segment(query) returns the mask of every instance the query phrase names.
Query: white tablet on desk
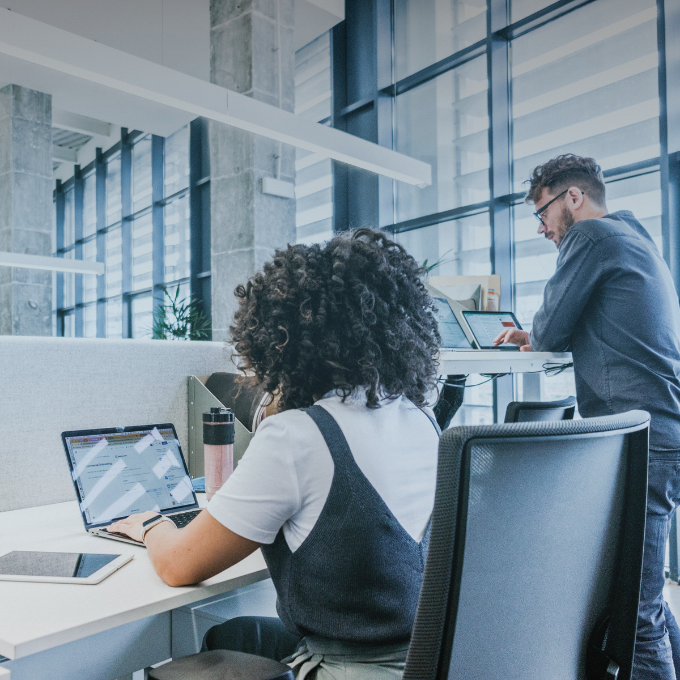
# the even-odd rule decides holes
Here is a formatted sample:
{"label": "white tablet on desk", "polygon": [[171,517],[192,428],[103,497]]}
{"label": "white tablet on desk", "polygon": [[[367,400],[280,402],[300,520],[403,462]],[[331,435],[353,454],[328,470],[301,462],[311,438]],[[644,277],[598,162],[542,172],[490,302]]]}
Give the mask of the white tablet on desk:
{"label": "white tablet on desk", "polygon": [[462,313],[466,323],[472,332],[479,349],[490,350],[503,350],[518,351],[520,347],[510,344],[505,344],[497,346],[493,344],[494,339],[502,332],[513,329],[522,330],[521,326],[512,312],[489,312],[463,311]]}
{"label": "white tablet on desk", "polygon": [[22,551],[14,551],[0,556],[0,580],[58,583],[97,584],[131,560],[134,555],[54,552]]}

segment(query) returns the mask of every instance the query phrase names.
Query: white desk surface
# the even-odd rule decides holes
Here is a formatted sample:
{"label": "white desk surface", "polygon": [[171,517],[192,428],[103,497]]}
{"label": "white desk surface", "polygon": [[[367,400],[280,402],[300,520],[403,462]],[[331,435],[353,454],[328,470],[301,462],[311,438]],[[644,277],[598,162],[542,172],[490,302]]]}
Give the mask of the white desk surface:
{"label": "white desk surface", "polygon": [[542,371],[544,364],[563,364],[572,362],[572,353],[528,352],[492,350],[448,350],[444,349],[440,351],[438,372],[442,374],[455,375],[487,373],[518,373]]}
{"label": "white desk surface", "polygon": [[269,578],[265,563],[259,550],[238,564],[198,586],[175,588],[165,585],[155,573],[144,548],[87,534],[84,529],[77,502],[69,502],[0,513],[0,555],[15,550],[38,550],[62,552],[133,553],[135,559],[97,585],[31,583],[0,581],[0,654],[11,659],[17,659],[143,618],[179,607]]}

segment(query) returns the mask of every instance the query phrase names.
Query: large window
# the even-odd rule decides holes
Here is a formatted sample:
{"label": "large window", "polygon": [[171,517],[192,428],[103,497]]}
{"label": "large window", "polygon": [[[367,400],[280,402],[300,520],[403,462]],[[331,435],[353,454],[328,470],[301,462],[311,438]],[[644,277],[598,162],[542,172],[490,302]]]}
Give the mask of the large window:
{"label": "large window", "polygon": [[395,130],[396,150],[431,164],[433,172],[432,186],[422,189],[403,183],[396,183],[396,221],[401,222],[417,217],[489,200],[489,159],[487,61],[484,55],[466,63],[397,96],[395,104],[396,119]]}
{"label": "large window", "polygon": [[513,147],[515,190],[520,192],[522,183],[535,166],[559,154],[568,152],[595,157],[605,170],[657,157],[660,151],[659,140],[658,54],[655,0],[599,0],[514,40],[512,44],[512,75]]}
{"label": "large window", "polygon": [[395,48],[394,67],[396,80],[399,81],[420,71],[464,49],[485,38],[487,31],[486,0],[462,0],[458,2],[454,0],[394,0],[394,14]]}
{"label": "large window", "polygon": [[[538,233],[531,207],[523,203],[524,183],[534,167],[559,154],[570,153],[595,157],[605,172],[609,210],[631,209],[662,250],[658,68],[657,10],[655,0],[594,0],[579,7],[542,0],[511,0],[508,21],[488,36],[489,25],[507,14],[504,0],[393,0],[392,47],[393,148],[432,164],[433,185],[422,190],[400,183],[393,183],[394,224],[386,226],[419,262],[438,265],[432,275],[486,273],[500,273],[504,284],[503,308],[512,308],[527,331],[542,301],[545,284],[554,272],[557,255],[555,246]],[[518,399],[552,399],[574,394],[573,373],[568,371],[556,376],[535,375],[515,376],[511,394]],[[492,418],[493,391],[490,382],[468,390],[455,422],[487,422]],[[500,229],[511,238],[493,242]],[[470,376],[468,384],[481,383],[479,376]],[[388,94],[383,84],[380,96]]]}
{"label": "large window", "polygon": [[[333,182],[332,163],[330,159],[302,149],[296,149],[296,189],[296,219],[297,243],[312,243],[322,241],[332,237],[333,200],[332,193]],[[295,56],[295,114],[314,122],[329,125],[331,118],[331,90],[330,33],[327,32],[297,52]]]}
{"label": "large window", "polygon": [[[421,263],[433,268],[432,273],[437,276],[466,275],[486,275],[491,273],[491,231],[488,210],[483,212],[415,230],[404,231],[396,235],[397,240]],[[470,386],[466,388],[463,403],[456,415],[452,424],[456,425],[469,424],[493,424],[493,384],[488,380],[474,376],[468,381]]]}
{"label": "large window", "polygon": [[[144,338],[152,334],[154,308],[162,303],[164,286],[172,293],[180,286],[180,299],[191,295],[190,135],[189,126],[185,126],[167,139],[137,132],[122,134],[122,140],[65,183],[59,183],[55,192],[57,256],[105,262],[105,276],[57,274],[56,313],[56,330],[59,335],[75,337]],[[195,184],[205,184],[207,178],[201,178]]]}

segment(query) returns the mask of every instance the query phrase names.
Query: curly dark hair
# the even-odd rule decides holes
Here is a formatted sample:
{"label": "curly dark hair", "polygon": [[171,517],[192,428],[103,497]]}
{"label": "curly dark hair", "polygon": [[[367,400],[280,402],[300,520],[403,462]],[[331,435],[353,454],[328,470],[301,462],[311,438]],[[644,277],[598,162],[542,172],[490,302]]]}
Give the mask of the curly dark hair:
{"label": "curly dark hair", "polygon": [[591,198],[596,205],[605,206],[605,187],[603,175],[600,167],[593,158],[579,156],[572,154],[565,154],[556,157],[542,165],[538,166],[533,170],[531,178],[525,182],[531,184],[524,201],[535,204],[541,197],[542,192],[545,187],[555,196],[572,186],[577,187]]}
{"label": "curly dark hair", "polygon": [[362,228],[348,235],[337,236],[324,245],[293,245],[275,252],[273,259],[244,285],[239,285],[234,292],[240,303],[230,330],[242,371],[253,371],[267,393],[279,396],[279,411],[308,406],[334,388],[345,398],[357,387],[366,386],[366,406],[376,409],[381,398],[396,398],[402,394],[418,406],[426,404],[426,394],[435,387],[436,362],[440,340],[432,302],[420,277],[422,270],[402,246],[392,241],[383,232]]}

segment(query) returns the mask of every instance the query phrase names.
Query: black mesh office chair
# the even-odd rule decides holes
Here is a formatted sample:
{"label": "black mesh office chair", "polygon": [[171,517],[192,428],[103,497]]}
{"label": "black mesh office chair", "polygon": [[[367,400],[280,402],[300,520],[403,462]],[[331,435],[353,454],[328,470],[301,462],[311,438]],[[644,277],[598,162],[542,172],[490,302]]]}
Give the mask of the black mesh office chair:
{"label": "black mesh office chair", "polygon": [[574,416],[576,404],[576,399],[573,397],[569,397],[563,400],[548,402],[512,402],[507,405],[504,423],[528,422],[532,422],[554,420],[571,420]]}
{"label": "black mesh office chair", "polygon": [[[453,428],[444,432],[440,441],[438,477],[428,559],[403,680],[484,680],[607,679],[630,680],[641,575],[645,521],[649,415],[639,410],[623,414],[592,419]],[[607,626],[601,625],[606,614],[611,614]]]}
{"label": "black mesh office chair", "polygon": [[[634,412],[594,419],[451,428],[442,435],[429,553],[404,680],[543,680],[547,678],[603,680],[630,680],[636,627],[645,521],[649,415],[645,412]],[[148,675],[154,680],[293,680],[292,674],[283,664],[235,652],[204,652],[160,667]],[[612,615],[605,628],[599,625],[607,612]],[[585,676],[587,653],[589,673]]]}

